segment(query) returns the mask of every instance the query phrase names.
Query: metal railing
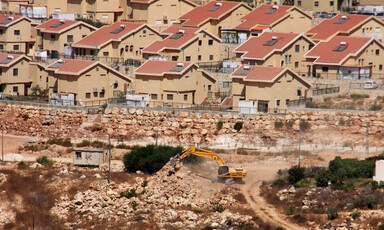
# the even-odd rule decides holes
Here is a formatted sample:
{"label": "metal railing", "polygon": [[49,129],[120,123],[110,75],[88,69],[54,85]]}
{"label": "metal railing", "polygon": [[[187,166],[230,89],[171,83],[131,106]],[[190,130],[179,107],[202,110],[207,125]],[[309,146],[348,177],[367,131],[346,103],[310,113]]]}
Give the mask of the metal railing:
{"label": "metal railing", "polygon": [[302,99],[294,100],[290,100],[287,105],[289,107],[305,107],[308,102],[312,102],[314,100],[311,98],[300,98]]}
{"label": "metal railing", "polygon": [[339,93],[340,91],[340,87],[328,87],[326,88],[321,88],[315,89],[312,91],[312,95],[315,96],[323,95],[328,94]]}

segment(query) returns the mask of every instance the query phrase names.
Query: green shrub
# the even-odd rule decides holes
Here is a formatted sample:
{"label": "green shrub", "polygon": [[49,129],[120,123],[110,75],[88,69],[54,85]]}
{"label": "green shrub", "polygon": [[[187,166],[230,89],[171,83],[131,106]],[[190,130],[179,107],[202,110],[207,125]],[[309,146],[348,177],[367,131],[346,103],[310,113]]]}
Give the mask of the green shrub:
{"label": "green shrub", "polygon": [[312,166],[305,169],[305,177],[308,178],[314,178],[319,174],[322,169],[324,169],[324,168],[317,166]]}
{"label": "green shrub", "polygon": [[284,125],[283,122],[279,121],[275,121],[274,125],[275,129],[281,129],[283,126]]}
{"label": "green shrub", "polygon": [[116,144],[115,148],[120,149],[132,149],[132,147],[123,143],[121,143],[117,145]]}
{"label": "green shrub", "polygon": [[132,189],[129,191],[125,192],[121,192],[120,195],[122,197],[127,197],[125,198],[129,199],[133,197],[137,197],[139,195],[136,193],[136,189]]}
{"label": "green shrub", "polygon": [[288,178],[287,178],[289,183],[293,185],[300,181],[300,180],[305,179],[305,169],[304,167],[300,167],[296,165],[297,166],[292,166],[288,171]]}
{"label": "green shrub", "polygon": [[97,148],[104,148],[108,146],[108,144],[101,141],[95,140],[97,141],[93,141],[91,144],[92,147]]}
{"label": "green shrub", "polygon": [[368,197],[363,197],[355,199],[352,202],[352,208],[356,208],[360,209],[365,208],[365,207],[369,209],[373,209],[374,205],[376,205],[378,201],[376,200],[378,199],[370,196]]}
{"label": "green shrub", "polygon": [[304,120],[300,120],[299,126],[301,130],[301,131],[305,131],[309,130],[311,126],[309,122]]}
{"label": "green shrub", "polygon": [[60,138],[52,138],[47,141],[47,144],[52,145],[54,144],[63,146],[64,147],[72,147],[73,145],[73,143],[72,143],[70,138],[64,138],[66,139]]}
{"label": "green shrub", "polygon": [[37,164],[38,163],[47,167],[53,166],[52,165],[56,162],[50,159],[46,156],[42,156],[42,157],[37,158],[36,162],[37,160]]}
{"label": "green shrub", "polygon": [[220,120],[219,120],[216,125],[218,130],[221,130],[223,126],[223,122]]}
{"label": "green shrub", "polygon": [[193,212],[197,214],[203,213],[204,211],[200,209],[193,209]]}
{"label": "green shrub", "polygon": [[30,118],[28,114],[22,114],[22,117],[25,121],[29,119]]}
{"label": "green shrub", "polygon": [[272,186],[275,186],[282,187],[286,185],[287,185],[287,181],[283,178],[279,178],[277,179],[272,182]]}
{"label": "green shrub", "polygon": [[369,98],[369,95],[365,94],[351,94],[350,97],[355,100]]}
{"label": "green shrub", "polygon": [[322,168],[316,176],[315,175],[316,186],[321,187],[327,187],[330,179],[329,172],[327,170],[323,169]]}
{"label": "green shrub", "polygon": [[243,126],[243,122],[238,121],[238,122],[235,123],[234,127],[235,131],[236,129],[238,133],[242,128]]}
{"label": "green shrub", "polygon": [[130,203],[130,204],[135,211],[138,205],[138,203],[134,201],[133,201],[131,202]]}
{"label": "green shrub", "polygon": [[339,120],[338,124],[341,126],[344,126],[345,124],[345,122],[343,118],[341,117]]}
{"label": "green shrub", "polygon": [[370,161],[353,159],[341,159],[340,157],[336,157],[334,160],[330,161],[329,166],[329,170],[332,174],[337,175],[338,179],[342,176],[345,178],[372,178],[374,171],[375,163],[374,161]]}
{"label": "green shrub", "polygon": [[375,104],[371,106],[369,110],[374,111],[378,111],[382,109],[380,108],[382,108],[380,104]]}
{"label": "green shrub", "polygon": [[91,146],[91,142],[88,140],[82,140],[82,142],[77,144],[76,143],[76,147],[87,147]]}
{"label": "green shrub", "polygon": [[327,211],[327,216],[329,220],[333,220],[338,218],[339,216],[338,210],[334,208],[332,208]]}
{"label": "green shrub", "polygon": [[379,183],[376,181],[372,181],[371,184],[371,188],[373,191],[379,188]]}
{"label": "green shrub", "polygon": [[286,121],[285,126],[288,128],[292,128],[294,124],[294,121],[292,120],[288,120],[290,121]]}
{"label": "green shrub", "polygon": [[286,211],[286,215],[293,215],[295,211],[295,207],[294,206],[290,206],[288,210]]}
{"label": "green shrub", "polygon": [[301,180],[295,184],[295,187],[301,188],[308,187],[312,185],[311,181],[307,179],[303,179]]}
{"label": "green shrub", "polygon": [[162,146],[148,145],[144,147],[139,147],[133,150],[129,153],[125,154],[123,160],[125,168],[125,171],[130,172],[142,171],[142,172],[151,174],[156,172],[162,168],[168,161],[169,163],[170,158],[183,151],[183,147]]}
{"label": "green shrub", "polygon": [[149,181],[145,180],[144,180],[142,184],[142,187],[145,188],[148,184]]}
{"label": "green shrub", "polygon": [[199,164],[203,162],[204,160],[204,158],[199,156],[194,155],[190,155],[186,157],[181,160],[182,163],[191,164]]}
{"label": "green shrub", "polygon": [[216,212],[221,212],[219,213],[223,212],[225,208],[220,204],[218,204],[214,206],[213,210]]}
{"label": "green shrub", "polygon": [[32,151],[35,152],[40,151],[39,147],[37,146],[39,145],[33,144],[32,145],[28,145],[24,146],[24,150],[28,151]]}
{"label": "green shrub", "polygon": [[358,212],[354,212],[352,213],[352,217],[354,220],[357,219],[360,215],[361,213],[357,211]]}

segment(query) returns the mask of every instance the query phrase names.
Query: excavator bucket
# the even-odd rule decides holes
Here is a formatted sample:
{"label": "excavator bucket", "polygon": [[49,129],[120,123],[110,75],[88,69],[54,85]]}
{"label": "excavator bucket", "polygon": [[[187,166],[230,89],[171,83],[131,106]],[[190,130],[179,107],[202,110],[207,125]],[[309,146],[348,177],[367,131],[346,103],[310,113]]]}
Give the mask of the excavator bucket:
{"label": "excavator bucket", "polygon": [[177,165],[178,159],[177,158],[171,157],[170,159],[170,163],[173,168],[175,169],[176,163]]}

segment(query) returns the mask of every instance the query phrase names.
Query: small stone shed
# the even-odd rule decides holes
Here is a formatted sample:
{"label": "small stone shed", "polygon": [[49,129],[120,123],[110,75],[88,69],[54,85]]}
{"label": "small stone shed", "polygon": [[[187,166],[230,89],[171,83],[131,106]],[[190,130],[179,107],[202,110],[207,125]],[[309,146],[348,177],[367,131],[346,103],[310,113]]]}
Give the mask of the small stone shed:
{"label": "small stone shed", "polygon": [[103,163],[107,161],[108,157],[108,151],[100,149],[74,149],[73,152],[73,161],[75,166],[98,166]]}

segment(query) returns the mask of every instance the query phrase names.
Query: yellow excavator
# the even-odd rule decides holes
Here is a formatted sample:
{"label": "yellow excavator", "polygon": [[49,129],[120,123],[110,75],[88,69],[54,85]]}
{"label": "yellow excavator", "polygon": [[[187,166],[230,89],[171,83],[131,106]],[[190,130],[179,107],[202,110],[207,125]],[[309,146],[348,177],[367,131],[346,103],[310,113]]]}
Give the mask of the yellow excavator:
{"label": "yellow excavator", "polygon": [[219,164],[218,175],[219,179],[224,179],[241,180],[241,179],[246,177],[247,171],[242,168],[236,168],[235,170],[229,169],[229,168],[219,156],[214,153],[210,151],[198,148],[192,146],[186,149],[169,160],[173,168],[175,168],[177,162],[182,159],[192,154],[193,155],[209,158],[213,159],[214,160]]}

